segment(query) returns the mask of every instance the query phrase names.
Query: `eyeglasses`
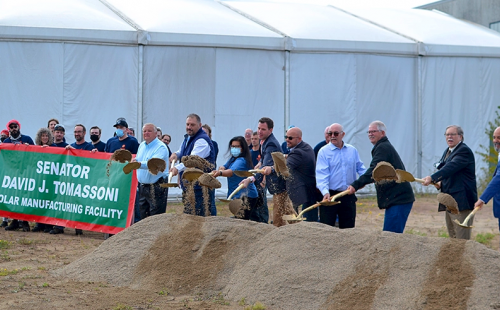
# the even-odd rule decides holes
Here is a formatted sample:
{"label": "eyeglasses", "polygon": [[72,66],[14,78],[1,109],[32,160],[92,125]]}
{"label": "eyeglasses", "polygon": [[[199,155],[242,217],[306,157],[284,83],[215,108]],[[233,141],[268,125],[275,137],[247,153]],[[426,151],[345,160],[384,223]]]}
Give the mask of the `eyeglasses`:
{"label": "eyeglasses", "polygon": [[330,132],[326,133],[330,136],[332,136],[332,135],[336,137],[340,135],[343,131],[338,132],[336,131],[334,132]]}
{"label": "eyeglasses", "polygon": [[446,133],[443,135],[448,136],[455,136],[459,134],[455,133]]}
{"label": "eyeglasses", "polygon": [[9,128],[12,129],[18,128],[18,125],[16,124],[11,124],[10,123]]}
{"label": "eyeglasses", "polygon": [[284,137],[284,138],[291,141],[292,140],[297,137],[285,136]]}
{"label": "eyeglasses", "polygon": [[382,130],[370,130],[366,132],[369,134],[373,134],[377,132],[380,132]]}

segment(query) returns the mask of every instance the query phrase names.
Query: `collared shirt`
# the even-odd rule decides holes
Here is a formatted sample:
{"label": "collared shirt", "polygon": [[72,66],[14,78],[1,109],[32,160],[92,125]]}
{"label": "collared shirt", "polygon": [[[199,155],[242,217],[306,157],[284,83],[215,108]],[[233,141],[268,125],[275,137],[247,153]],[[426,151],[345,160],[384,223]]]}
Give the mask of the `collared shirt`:
{"label": "collared shirt", "polygon": [[[167,177],[169,168],[168,165],[168,150],[163,142],[156,138],[148,144],[144,141],[140,144],[138,150],[136,158],[137,162],[141,162],[141,167],[137,171],[137,176],[138,182],[146,184],[151,184],[156,182],[162,177]],[[167,166],[164,172],[161,172],[156,175],[151,174],[148,170],[147,161],[152,158],[160,158],[166,161]]]}
{"label": "collared shirt", "polygon": [[291,152],[299,145],[304,141],[300,141],[298,144],[291,148],[289,148],[290,153]]}
{"label": "collared shirt", "polygon": [[356,172],[359,176],[365,174],[366,169],[363,163],[360,159],[357,149],[345,142],[342,148],[338,148],[331,143],[321,148],[318,154],[316,166],[316,181],[317,187],[323,195],[327,194],[330,190],[341,191],[346,190],[349,185],[357,179]]}
{"label": "collared shirt", "polygon": [[454,148],[455,150],[457,146],[461,143],[463,142],[461,140],[458,144],[457,142],[457,145],[454,146],[456,147],[450,148],[447,149],[450,151],[450,155],[454,150]]}
{"label": "collared shirt", "polygon": [[[202,139],[198,139],[195,143],[192,150],[190,155],[196,155],[202,158],[207,158],[210,154],[210,147],[206,140]],[[185,170],[186,169],[183,163],[179,163],[174,167],[180,172]],[[175,152],[177,156],[178,160],[179,159],[181,147],[182,147],[182,143],[181,146],[177,152]]]}

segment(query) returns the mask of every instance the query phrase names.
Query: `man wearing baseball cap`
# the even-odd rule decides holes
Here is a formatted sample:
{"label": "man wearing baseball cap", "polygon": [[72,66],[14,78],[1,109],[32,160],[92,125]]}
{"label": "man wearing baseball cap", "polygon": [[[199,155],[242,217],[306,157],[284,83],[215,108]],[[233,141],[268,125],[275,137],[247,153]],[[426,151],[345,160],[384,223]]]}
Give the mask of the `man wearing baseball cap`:
{"label": "man wearing baseball cap", "polygon": [[124,149],[128,150],[133,154],[137,154],[137,149],[138,151],[139,144],[136,138],[128,135],[128,124],[124,118],[118,118],[114,126],[112,126],[116,128],[116,136],[111,138],[107,141],[106,146],[104,152],[112,153],[119,149]]}
{"label": "man wearing baseball cap", "polygon": [[[16,120],[10,120],[7,124],[7,128],[9,131],[10,137],[6,138],[2,143],[25,144],[30,145],[34,145],[34,141],[30,137],[26,135],[22,135],[20,132],[21,124]],[[9,225],[4,230],[16,230],[22,228],[26,232],[30,232],[30,227],[28,221],[21,221],[21,226],[18,220],[13,219]],[[1,226],[4,227],[6,223],[5,217]]]}
{"label": "man wearing baseball cap", "polygon": [[5,129],[1,131],[0,136],[0,143],[2,142],[9,137],[9,131]]}
{"label": "man wearing baseball cap", "polygon": [[26,135],[22,135],[20,131],[21,127],[20,123],[16,120],[12,119],[14,120],[10,120],[7,124],[7,130],[9,130],[10,137],[9,137],[3,141],[3,143],[24,144],[30,145],[34,145],[32,138]]}

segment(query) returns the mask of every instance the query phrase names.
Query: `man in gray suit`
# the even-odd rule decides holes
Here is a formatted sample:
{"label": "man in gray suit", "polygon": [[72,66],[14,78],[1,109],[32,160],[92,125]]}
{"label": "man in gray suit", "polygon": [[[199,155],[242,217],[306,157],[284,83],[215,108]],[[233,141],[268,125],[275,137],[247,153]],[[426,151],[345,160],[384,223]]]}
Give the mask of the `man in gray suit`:
{"label": "man in gray suit", "polygon": [[[316,196],[315,161],[315,156],[314,151],[310,145],[302,140],[302,133],[301,129],[297,127],[293,127],[288,130],[285,137],[287,146],[290,152],[287,156],[287,164],[291,177],[287,178],[287,190],[292,201],[294,209],[298,212],[298,207],[302,204],[302,210],[314,204],[318,200],[322,200]],[[318,221],[318,209],[314,209],[303,214],[307,221]]]}

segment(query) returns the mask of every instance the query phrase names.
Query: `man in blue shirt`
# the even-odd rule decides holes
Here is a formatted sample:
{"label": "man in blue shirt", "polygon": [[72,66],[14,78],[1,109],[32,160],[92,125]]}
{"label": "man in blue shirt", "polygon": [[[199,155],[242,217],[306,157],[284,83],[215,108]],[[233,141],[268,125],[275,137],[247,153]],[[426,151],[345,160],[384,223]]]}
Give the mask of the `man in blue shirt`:
{"label": "man in blue shirt", "polygon": [[86,130],[85,126],[81,124],[77,124],[74,128],[74,135],[76,142],[75,142],[70,145],[66,146],[66,149],[72,149],[87,150],[92,151],[94,148],[92,144],[88,142],[85,141],[85,138]]}
{"label": "man in blue shirt", "polygon": [[167,175],[168,167],[164,172],[160,172],[156,175],[151,174],[148,169],[147,164],[148,160],[152,158],[160,158],[168,162],[168,151],[164,143],[158,139],[156,135],[157,129],[155,125],[151,123],[146,123],[143,127],[143,141],[138,148],[137,155],[132,161],[141,163],[140,167],[137,171],[137,177],[139,184],[139,188],[138,192],[139,198],[139,207],[141,220],[153,215],[165,213],[166,209],[168,192],[167,189],[160,186],[164,182]]}
{"label": "man in blue shirt", "polygon": [[[343,142],[343,138],[345,135],[343,128],[340,124],[334,123],[329,128],[330,143],[320,149],[317,157],[316,170],[316,179],[317,187],[321,192],[323,196],[323,200],[329,200],[331,195],[332,196],[346,190],[357,178],[357,175],[361,176],[366,172],[366,168],[360,158],[357,149],[351,145]],[[329,225],[334,226],[338,215],[340,229],[355,227],[356,209],[356,203],[357,199],[355,195],[347,195],[336,200],[342,203],[332,206],[320,206],[320,222]]]}
{"label": "man in blue shirt", "polygon": [[128,124],[124,118],[118,118],[114,126],[116,128],[115,132],[116,136],[109,139],[106,144],[105,152],[112,153],[119,149],[125,149],[129,151],[133,154],[137,154],[139,144],[136,138],[132,136],[128,135]]}
{"label": "man in blue shirt", "polygon": [[65,130],[64,126],[60,124],[56,124],[54,128],[54,143],[56,147],[65,147],[69,144],[65,142]]}
{"label": "man in blue shirt", "polygon": [[96,149],[100,152],[104,152],[106,145],[106,143],[105,143],[100,140],[101,136],[101,130],[98,126],[94,126],[90,128],[90,138],[95,149]]}

